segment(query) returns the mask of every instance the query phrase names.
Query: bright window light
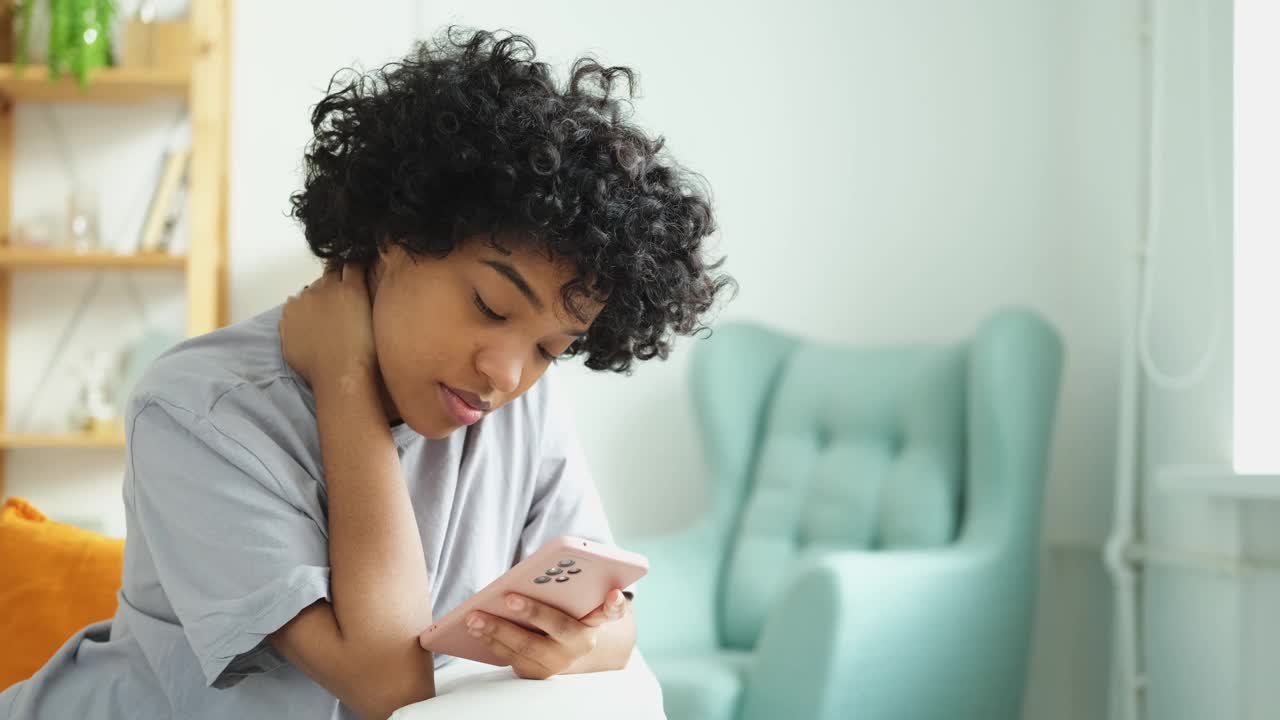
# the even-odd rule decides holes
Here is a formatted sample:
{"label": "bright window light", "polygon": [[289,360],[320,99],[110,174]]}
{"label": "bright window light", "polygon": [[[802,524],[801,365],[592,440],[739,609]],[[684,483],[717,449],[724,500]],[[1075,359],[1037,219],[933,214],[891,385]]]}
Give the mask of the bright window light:
{"label": "bright window light", "polygon": [[1236,0],[1234,7],[1234,150],[1234,469],[1237,474],[1280,474],[1280,196],[1280,105],[1276,100],[1275,70],[1280,67],[1280,4],[1270,0]]}

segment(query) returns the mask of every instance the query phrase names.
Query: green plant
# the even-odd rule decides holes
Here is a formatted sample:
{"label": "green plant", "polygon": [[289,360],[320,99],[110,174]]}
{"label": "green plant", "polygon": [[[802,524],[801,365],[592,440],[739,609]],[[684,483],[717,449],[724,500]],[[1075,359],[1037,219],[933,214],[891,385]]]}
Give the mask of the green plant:
{"label": "green plant", "polygon": [[34,11],[37,2],[46,2],[49,8],[50,30],[48,41],[48,61],[51,81],[56,81],[66,72],[74,73],[82,86],[88,86],[90,72],[93,68],[109,66],[112,58],[110,35],[115,16],[115,7],[112,0],[17,0],[15,15],[17,21],[16,42],[16,63],[19,68],[25,67],[28,58]]}

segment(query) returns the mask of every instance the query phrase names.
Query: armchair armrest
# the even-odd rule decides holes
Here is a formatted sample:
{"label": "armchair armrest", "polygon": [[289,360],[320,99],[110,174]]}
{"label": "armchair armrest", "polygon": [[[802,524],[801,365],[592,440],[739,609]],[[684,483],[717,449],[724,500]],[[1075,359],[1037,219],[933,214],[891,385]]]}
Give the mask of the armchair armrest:
{"label": "armchair armrest", "polygon": [[637,628],[637,645],[652,657],[677,652],[708,652],[719,646],[716,607],[723,539],[709,519],[705,519],[680,532],[625,540],[623,547],[647,556],[650,565],[648,574],[636,583],[633,604]]}
{"label": "armchair armrest", "polygon": [[747,680],[742,716],[745,720],[782,717],[875,720],[893,720],[974,718],[1015,720],[1020,714],[1033,589],[995,548],[963,543],[933,551],[842,552],[826,556],[799,573],[766,620],[757,648],[756,662]]}

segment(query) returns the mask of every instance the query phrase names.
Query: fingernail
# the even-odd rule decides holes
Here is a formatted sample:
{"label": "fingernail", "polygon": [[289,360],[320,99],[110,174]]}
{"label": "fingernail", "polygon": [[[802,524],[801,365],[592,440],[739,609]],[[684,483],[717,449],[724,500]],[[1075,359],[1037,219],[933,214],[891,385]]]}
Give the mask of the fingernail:
{"label": "fingernail", "polygon": [[507,604],[510,609],[518,611],[522,610],[525,606],[523,598],[516,596],[512,596],[507,599]]}
{"label": "fingernail", "polygon": [[484,623],[482,619],[477,616],[473,615],[468,619],[467,624],[468,627],[474,630],[478,630],[483,628]]}

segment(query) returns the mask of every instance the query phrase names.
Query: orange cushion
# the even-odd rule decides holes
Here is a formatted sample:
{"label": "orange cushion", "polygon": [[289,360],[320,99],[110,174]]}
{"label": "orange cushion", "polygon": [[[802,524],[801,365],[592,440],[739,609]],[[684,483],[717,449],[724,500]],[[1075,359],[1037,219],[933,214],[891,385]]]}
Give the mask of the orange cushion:
{"label": "orange cushion", "polygon": [[122,573],[124,540],[110,538],[73,526],[53,521],[24,499],[11,496],[0,510],[0,638],[4,639],[5,652],[0,652],[0,690],[29,677],[42,667],[63,643],[81,628],[94,622],[111,618],[115,612]]}

